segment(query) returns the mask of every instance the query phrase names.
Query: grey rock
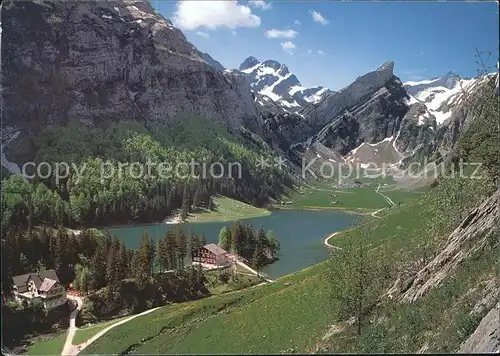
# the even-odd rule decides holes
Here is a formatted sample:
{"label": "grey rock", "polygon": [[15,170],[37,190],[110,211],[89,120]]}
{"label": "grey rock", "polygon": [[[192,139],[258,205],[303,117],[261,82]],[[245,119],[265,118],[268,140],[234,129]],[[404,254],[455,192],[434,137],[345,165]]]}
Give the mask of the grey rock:
{"label": "grey rock", "polygon": [[[321,90],[321,95],[325,95],[329,91],[321,86],[307,88],[302,86],[299,80],[295,75],[291,73],[286,65],[274,60],[267,60],[263,62],[259,62],[255,57],[248,57],[239,67],[240,71],[245,71],[252,90],[256,94],[260,93],[264,94],[266,90],[272,87],[272,99],[276,100],[278,105],[287,112],[296,112],[314,101],[313,95],[319,96]],[[251,72],[248,70],[254,68]]]}
{"label": "grey rock", "polygon": [[208,64],[215,69],[219,70],[220,71],[224,71],[225,69],[223,65],[219,62],[210,56],[208,53],[202,52],[196,49],[197,52],[200,57]]}
{"label": "grey rock", "polygon": [[456,229],[452,232],[448,238],[447,243],[437,256],[415,274],[415,278],[411,286],[406,292],[401,295],[401,302],[415,302],[429,291],[437,286],[465,259],[474,251],[482,247],[487,241],[487,236],[496,228],[496,219],[498,215],[498,207],[497,203],[500,196],[500,190],[497,190],[495,194],[488,198],[468,215]]}
{"label": "grey rock", "polygon": [[323,98],[318,104],[309,106],[303,109],[300,113],[306,117],[310,121],[312,126],[318,128],[323,126],[333,119],[340,115],[346,110],[362,103],[368,98],[384,86],[393,76],[393,72],[394,62],[387,62],[374,71],[357,78],[354,82],[345,88],[336,92],[330,93]]}
{"label": "grey rock", "polygon": [[90,124],[113,119],[166,120],[188,113],[236,127],[256,118],[258,113],[248,84],[242,76],[216,70],[204,60],[179,30],[153,10],[149,0],[85,1],[67,1],[51,0],[35,2],[7,0],[2,5],[3,44],[2,49],[3,116],[5,126],[18,127],[32,133],[47,125],[64,123],[70,119],[78,119]]}
{"label": "grey rock", "polygon": [[500,353],[500,321],[499,317],[500,313],[500,304],[498,304],[490,310],[482,320],[474,332],[461,346],[459,352],[468,354],[473,353]]}
{"label": "grey rock", "polygon": [[[341,94],[337,95],[333,94],[322,100],[310,114],[307,118],[313,126],[330,118],[329,122],[318,132],[317,139],[324,145],[331,148],[344,155],[364,142],[372,143],[379,142],[388,137],[397,133],[401,120],[409,110],[405,103],[406,93],[401,83],[397,77],[391,76],[379,87],[375,87],[373,83],[368,85],[373,92],[368,92],[361,84],[367,84],[367,79],[362,77],[360,83],[354,83],[344,90],[348,92],[364,93],[364,96],[353,103],[353,99],[356,95],[345,97]],[[345,107],[338,116],[339,107]],[[378,79],[377,75],[371,77]],[[323,113],[321,117],[318,111]]]}
{"label": "grey rock", "polygon": [[260,63],[255,57],[249,56],[251,57],[248,57],[243,61],[239,67],[239,69],[240,71],[251,68],[252,67]]}
{"label": "grey rock", "polygon": [[408,94],[414,96],[420,92],[426,89],[434,87],[443,87],[449,89],[454,88],[457,84],[460,78],[457,74],[452,71],[450,71],[443,76],[439,78],[434,78],[431,83],[426,83],[414,85],[405,85],[405,89],[407,90]]}

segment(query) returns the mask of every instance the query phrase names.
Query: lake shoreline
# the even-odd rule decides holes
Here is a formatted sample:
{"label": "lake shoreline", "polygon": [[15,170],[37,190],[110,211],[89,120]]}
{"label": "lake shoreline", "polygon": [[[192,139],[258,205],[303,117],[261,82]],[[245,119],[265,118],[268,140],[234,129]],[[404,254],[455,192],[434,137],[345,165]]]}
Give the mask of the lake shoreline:
{"label": "lake shoreline", "polygon": [[[321,262],[328,258],[328,250],[321,241],[323,237],[330,235],[332,231],[341,231],[358,224],[361,216],[357,214],[349,214],[343,211],[321,210],[316,211],[296,210],[274,210],[270,215],[256,218],[251,218],[242,222],[251,224],[254,230],[261,226],[267,231],[272,230],[279,239],[281,248],[276,257],[280,258],[271,264],[264,266],[260,272],[267,274],[273,280],[284,275],[298,271]],[[146,230],[152,239],[162,238],[168,230],[174,231],[179,227],[187,231],[191,230],[198,235],[205,234],[208,243],[217,243],[221,229],[231,223],[224,222],[205,222],[201,223],[163,224],[144,226],[138,226],[119,228],[108,227],[107,230],[124,242],[127,248],[136,249],[140,246],[141,237]]]}
{"label": "lake shoreline", "polygon": [[338,231],[330,234],[326,236],[322,239],[322,243],[328,248],[330,249],[331,248],[339,249],[340,248],[333,245],[332,246],[329,242],[330,239],[346,231],[344,230],[341,231]]}
{"label": "lake shoreline", "polygon": [[375,211],[377,210],[374,209],[366,209],[369,210],[365,212],[357,210],[353,210],[348,208],[334,207],[311,206],[295,207],[277,206],[273,206],[273,210],[277,211],[281,210],[282,211],[322,211],[329,210],[338,211],[351,214],[364,215],[370,215]]}

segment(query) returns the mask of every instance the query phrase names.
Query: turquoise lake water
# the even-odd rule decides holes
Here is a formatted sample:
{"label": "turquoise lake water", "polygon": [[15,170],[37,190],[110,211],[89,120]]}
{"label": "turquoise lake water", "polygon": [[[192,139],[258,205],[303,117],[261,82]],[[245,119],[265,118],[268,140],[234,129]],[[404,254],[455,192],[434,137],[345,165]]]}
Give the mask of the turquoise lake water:
{"label": "turquoise lake water", "polygon": [[[271,230],[275,233],[281,243],[281,249],[278,254],[279,260],[264,268],[263,271],[271,278],[277,278],[297,271],[322,261],[328,257],[329,253],[322,240],[328,234],[351,227],[360,221],[360,215],[331,210],[315,211],[298,210],[296,211],[274,211],[271,215],[241,220],[251,224],[255,230],[261,226],[267,231]],[[197,234],[205,233],[208,241],[217,243],[220,230],[224,226],[229,226],[232,222],[207,222],[176,225],[164,224],[124,227],[108,228],[107,230],[125,242],[126,246],[130,248],[138,248],[144,231],[148,231],[151,238],[163,237],[168,229],[177,229],[179,225],[186,231],[192,230]]]}

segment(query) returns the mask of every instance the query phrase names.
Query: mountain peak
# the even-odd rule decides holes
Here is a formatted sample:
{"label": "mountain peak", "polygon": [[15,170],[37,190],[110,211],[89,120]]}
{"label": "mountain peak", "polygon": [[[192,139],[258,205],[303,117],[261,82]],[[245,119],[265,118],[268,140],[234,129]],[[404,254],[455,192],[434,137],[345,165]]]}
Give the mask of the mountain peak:
{"label": "mountain peak", "polygon": [[249,56],[240,64],[239,69],[240,71],[251,68],[260,63],[259,60],[252,56]]}
{"label": "mountain peak", "polygon": [[[244,73],[247,77],[251,87],[254,92],[267,97],[289,112],[295,112],[312,102],[318,102],[324,94],[329,93],[328,89],[321,87],[303,87],[298,79],[289,69],[286,65],[275,60],[267,60],[260,62],[254,57],[247,57],[239,67],[239,70]],[[263,105],[260,99],[256,101]]]}
{"label": "mountain peak", "polygon": [[394,63],[393,61],[389,61],[384,63],[377,69],[377,72],[390,72],[391,74],[393,73]]}

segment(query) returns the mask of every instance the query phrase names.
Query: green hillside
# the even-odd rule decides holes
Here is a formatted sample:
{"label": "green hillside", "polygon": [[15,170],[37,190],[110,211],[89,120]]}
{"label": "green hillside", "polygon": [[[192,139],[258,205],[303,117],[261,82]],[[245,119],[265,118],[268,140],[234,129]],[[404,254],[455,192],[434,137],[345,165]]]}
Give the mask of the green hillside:
{"label": "green hillside", "polygon": [[211,210],[203,208],[199,208],[196,212],[188,215],[187,222],[193,223],[198,222],[220,222],[235,221],[241,219],[245,219],[269,215],[271,212],[265,209],[256,207],[237,200],[218,195],[213,197],[214,206]]}
{"label": "green hillside", "polygon": [[[453,298],[460,298],[456,291],[450,293],[445,285],[424,301],[421,307],[402,309],[396,313],[390,313],[394,306],[388,305],[381,309],[388,317],[398,319],[401,329],[391,331],[395,335],[388,338],[389,330],[375,330],[369,321],[363,327],[363,335],[367,335],[368,340],[353,337],[351,327],[345,325],[339,315],[339,306],[331,297],[328,276],[331,270],[330,260],[281,279],[274,283],[193,302],[171,305],[115,328],[87,348],[83,353],[115,353],[127,351],[140,354],[155,353],[250,353],[313,352],[319,348],[328,349],[332,352],[371,350],[378,334],[385,333],[384,351],[408,351],[417,346],[394,341],[412,337],[423,338],[430,329],[443,326],[446,321],[435,317],[419,321],[418,336],[412,328],[412,313],[427,314],[431,311],[436,315],[445,312],[456,318],[463,316],[463,311],[450,311],[458,305],[453,303]],[[461,211],[465,213],[491,191],[485,181],[466,179],[459,181],[455,179],[444,179],[428,193],[398,208],[394,208],[380,219],[374,219],[359,227],[348,231],[330,240],[331,244],[345,247],[353,236],[363,231],[369,231],[368,237],[364,242],[369,254],[386,272],[376,290],[381,293],[389,286],[396,274],[408,264],[422,257],[422,253],[434,254],[446,239],[448,233],[457,223]],[[485,253],[483,263],[477,267],[478,275],[482,276],[492,271],[491,254]],[[435,343],[435,350],[452,350],[457,344],[449,346],[438,332],[432,339]],[[472,276],[466,265],[450,283],[454,285],[463,281],[469,281]],[[328,341],[322,341],[330,326],[337,320],[342,331]],[[434,303],[444,296],[451,299],[446,303]],[[455,194],[460,190],[463,195]],[[409,316],[400,315],[409,312]]]}

